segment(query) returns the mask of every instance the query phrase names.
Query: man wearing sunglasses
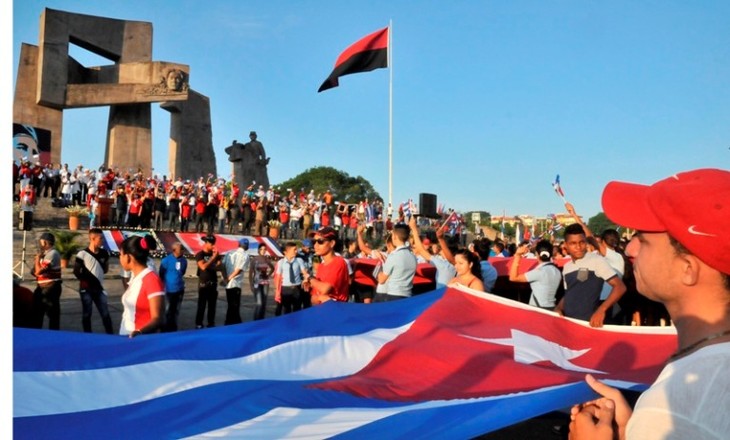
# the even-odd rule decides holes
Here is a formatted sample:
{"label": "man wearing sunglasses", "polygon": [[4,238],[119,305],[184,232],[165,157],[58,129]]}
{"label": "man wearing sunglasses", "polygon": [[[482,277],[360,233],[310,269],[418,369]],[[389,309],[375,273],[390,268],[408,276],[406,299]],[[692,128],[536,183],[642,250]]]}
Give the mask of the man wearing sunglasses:
{"label": "man wearing sunglasses", "polygon": [[345,259],[335,254],[335,246],[337,238],[337,231],[330,227],[324,227],[315,232],[313,240],[315,254],[321,258],[321,262],[318,267],[315,276],[304,275],[304,284],[310,287],[312,305],[317,305],[330,300],[348,302],[349,284],[348,268]]}

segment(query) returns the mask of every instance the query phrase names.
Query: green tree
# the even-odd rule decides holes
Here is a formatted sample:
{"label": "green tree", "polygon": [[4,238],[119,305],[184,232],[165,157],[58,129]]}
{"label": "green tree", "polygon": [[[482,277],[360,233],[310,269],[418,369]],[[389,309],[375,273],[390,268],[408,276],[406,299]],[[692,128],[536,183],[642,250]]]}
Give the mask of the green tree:
{"label": "green tree", "polygon": [[609,220],[602,211],[589,219],[587,224],[590,229],[595,235],[599,236],[604,230],[609,229],[616,229],[617,225]]}
{"label": "green tree", "polygon": [[366,198],[370,201],[378,199],[382,199],[377,191],[373,187],[368,180],[361,176],[353,177],[342,171],[337,170],[331,167],[322,167],[311,168],[292,178],[283,182],[277,186],[282,190],[291,189],[297,193],[300,189],[309,190],[314,190],[314,194],[320,194],[329,189],[337,201],[348,203],[358,203]]}
{"label": "green tree", "polygon": [[[505,223],[504,230],[505,241],[506,240],[515,238],[516,230],[515,226],[512,225],[508,223]],[[501,224],[500,226],[499,224],[497,229],[500,231],[500,235],[501,233]]]}
{"label": "green tree", "polygon": [[491,213],[484,211],[469,211],[463,215],[464,220],[466,223],[469,230],[474,231],[474,223],[472,219],[472,213],[479,213],[480,215],[479,226],[491,226]]}

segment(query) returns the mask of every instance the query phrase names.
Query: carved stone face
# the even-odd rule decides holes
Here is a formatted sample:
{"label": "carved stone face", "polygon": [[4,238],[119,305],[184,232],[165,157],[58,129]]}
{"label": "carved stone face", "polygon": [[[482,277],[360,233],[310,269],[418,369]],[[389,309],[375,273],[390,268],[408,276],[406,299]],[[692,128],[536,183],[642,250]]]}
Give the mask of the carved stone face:
{"label": "carved stone face", "polygon": [[177,69],[173,69],[168,72],[166,80],[166,86],[169,91],[181,91],[183,87],[184,80],[184,76],[183,72]]}

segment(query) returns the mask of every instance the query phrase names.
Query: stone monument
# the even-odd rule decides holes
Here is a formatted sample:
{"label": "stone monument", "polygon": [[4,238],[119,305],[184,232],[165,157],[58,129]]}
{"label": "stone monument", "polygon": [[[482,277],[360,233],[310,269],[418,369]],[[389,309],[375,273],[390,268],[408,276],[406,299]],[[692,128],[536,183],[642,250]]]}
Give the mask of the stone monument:
{"label": "stone monument", "polygon": [[[104,166],[117,167],[122,171],[141,169],[146,175],[151,175],[151,103],[160,101],[162,108],[171,112],[170,143],[170,177],[192,178],[210,173],[216,174],[208,98],[189,89],[189,69],[187,65],[152,60],[152,24],[148,22],[130,21],[65,12],[46,8],[40,16],[40,46],[22,44],[14,99],[13,122],[51,131],[51,163],[61,163],[62,111],[68,109],[97,106],[110,106]],[[74,44],[112,61],[111,65],[85,67],[69,56],[69,44]],[[94,168],[99,164],[84,164]]]}
{"label": "stone monument", "polygon": [[233,172],[235,181],[241,188],[245,188],[253,184],[258,185],[262,185],[266,188],[270,187],[267,170],[267,166],[270,160],[266,155],[263,144],[257,140],[257,135],[255,131],[251,131],[249,135],[251,141],[243,145],[234,140],[231,145],[224,150],[229,156],[229,161],[233,163]]}

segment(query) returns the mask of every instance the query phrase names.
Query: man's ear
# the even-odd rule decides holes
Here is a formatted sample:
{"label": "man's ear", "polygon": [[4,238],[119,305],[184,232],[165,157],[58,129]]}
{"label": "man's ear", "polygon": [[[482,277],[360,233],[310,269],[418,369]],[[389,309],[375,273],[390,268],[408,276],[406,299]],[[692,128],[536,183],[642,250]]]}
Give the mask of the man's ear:
{"label": "man's ear", "polygon": [[699,280],[699,276],[702,263],[696,256],[689,254],[681,254],[676,257],[679,261],[680,269],[680,278],[683,284],[689,286],[693,286],[697,284]]}

